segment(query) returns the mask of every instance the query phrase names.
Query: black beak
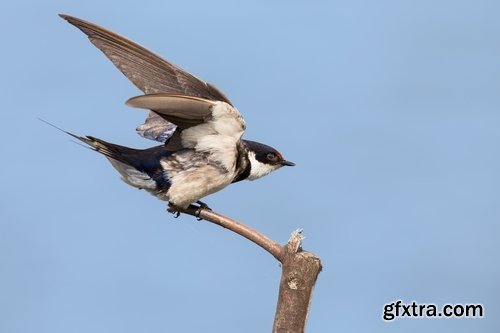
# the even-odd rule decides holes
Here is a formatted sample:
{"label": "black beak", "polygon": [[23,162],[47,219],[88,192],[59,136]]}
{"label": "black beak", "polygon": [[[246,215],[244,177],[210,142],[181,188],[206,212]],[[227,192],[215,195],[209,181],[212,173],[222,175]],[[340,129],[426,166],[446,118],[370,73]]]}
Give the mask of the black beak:
{"label": "black beak", "polygon": [[282,164],[280,165],[287,166],[295,166],[295,163],[288,161],[284,160],[280,162]]}

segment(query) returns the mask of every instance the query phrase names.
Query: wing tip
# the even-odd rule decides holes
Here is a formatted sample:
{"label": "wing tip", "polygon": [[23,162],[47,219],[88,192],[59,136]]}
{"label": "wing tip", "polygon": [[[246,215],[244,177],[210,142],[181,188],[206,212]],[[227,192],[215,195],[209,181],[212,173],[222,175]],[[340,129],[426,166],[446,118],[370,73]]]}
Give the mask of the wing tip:
{"label": "wing tip", "polygon": [[71,24],[75,24],[77,20],[78,21],[83,21],[73,16],[67,14],[61,13],[59,13],[58,16]]}
{"label": "wing tip", "polygon": [[125,103],[126,106],[137,108],[141,108],[137,102],[137,100],[144,96],[142,95],[138,95],[140,96],[135,96],[128,99]]}
{"label": "wing tip", "polygon": [[61,13],[57,15],[72,25],[76,27],[86,34],[90,38],[93,33],[100,30],[105,30],[105,29],[98,26],[93,23],[90,22],[73,16]]}
{"label": "wing tip", "polygon": [[60,14],[57,15],[66,21],[70,24],[76,27],[81,30],[85,33],[87,34],[83,29],[86,25],[87,27],[90,23],[86,21],[80,19],[70,15],[60,13]]}

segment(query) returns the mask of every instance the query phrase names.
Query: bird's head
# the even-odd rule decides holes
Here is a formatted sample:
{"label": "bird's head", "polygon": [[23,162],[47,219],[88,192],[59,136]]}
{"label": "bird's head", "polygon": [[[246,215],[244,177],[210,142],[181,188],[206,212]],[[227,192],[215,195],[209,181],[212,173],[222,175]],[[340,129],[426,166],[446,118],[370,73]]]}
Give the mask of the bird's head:
{"label": "bird's head", "polygon": [[244,140],[244,142],[248,150],[248,156],[251,166],[250,174],[246,179],[250,180],[254,180],[263,177],[271,172],[280,168],[283,166],[292,166],[296,165],[292,162],[285,160],[281,154],[275,149],[271,147],[254,141]]}

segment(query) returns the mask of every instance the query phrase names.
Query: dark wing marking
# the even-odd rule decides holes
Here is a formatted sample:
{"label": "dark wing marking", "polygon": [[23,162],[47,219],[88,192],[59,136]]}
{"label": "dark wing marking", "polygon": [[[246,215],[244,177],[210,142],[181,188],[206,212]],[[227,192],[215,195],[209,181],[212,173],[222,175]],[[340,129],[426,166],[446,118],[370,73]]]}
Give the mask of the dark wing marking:
{"label": "dark wing marking", "polygon": [[174,93],[203,98],[216,101],[222,101],[231,104],[227,97],[214,86],[199,79],[177,66],[156,55],[145,48],[113,32],[89,22],[67,15],[60,14],[61,17],[85,33],[93,44],[103,52],[126,77],[131,81],[142,91],[146,94],[161,93]]}

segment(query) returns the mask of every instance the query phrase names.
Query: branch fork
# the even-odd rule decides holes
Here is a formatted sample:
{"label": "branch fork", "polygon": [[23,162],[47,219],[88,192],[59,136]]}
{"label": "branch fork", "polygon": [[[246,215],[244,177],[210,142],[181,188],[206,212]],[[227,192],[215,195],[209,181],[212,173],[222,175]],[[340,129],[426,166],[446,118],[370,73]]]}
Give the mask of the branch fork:
{"label": "branch fork", "polygon": [[178,208],[177,212],[188,214],[215,224],[232,231],[255,243],[275,257],[281,264],[282,269],[277,308],[272,332],[281,333],[299,333],[304,332],[315,283],[322,268],[320,258],[310,252],[302,251],[302,230],[295,230],[291,235],[286,245],[281,245],[268,237],[244,224],[206,208],[192,205],[186,208]]}

